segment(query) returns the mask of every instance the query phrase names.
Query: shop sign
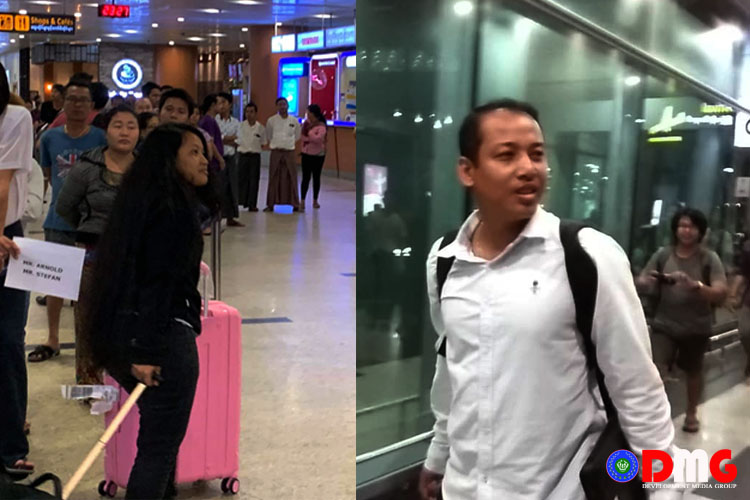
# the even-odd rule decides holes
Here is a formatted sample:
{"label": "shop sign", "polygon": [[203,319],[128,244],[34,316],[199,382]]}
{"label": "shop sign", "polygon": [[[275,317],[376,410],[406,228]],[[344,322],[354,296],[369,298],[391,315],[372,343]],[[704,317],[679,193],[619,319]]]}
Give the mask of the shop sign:
{"label": "shop sign", "polygon": [[311,32],[297,34],[297,51],[319,49],[324,47],[324,31],[322,30]]}
{"label": "shop sign", "polygon": [[75,34],[76,20],[74,16],[70,15],[27,14],[23,15],[15,13],[0,13],[0,32],[41,33],[66,34]]}
{"label": "shop sign", "polygon": [[729,115],[722,115],[708,114],[703,116],[697,117],[692,116],[683,111],[674,116],[674,106],[666,106],[663,111],[660,122],[649,129],[649,134],[668,133],[674,128],[687,123],[695,125],[708,125],[731,126],[734,124],[733,116]]}
{"label": "shop sign", "polygon": [[327,29],[325,33],[325,48],[346,47],[352,47],[356,45],[356,26],[350,26]]}
{"label": "shop sign", "polygon": [[296,36],[292,33],[293,34],[281,35],[277,35],[272,37],[272,53],[293,52],[296,50]]}
{"label": "shop sign", "polygon": [[112,79],[118,87],[124,90],[131,90],[139,86],[143,77],[143,72],[141,66],[135,61],[131,59],[122,59],[115,64],[112,73]]}

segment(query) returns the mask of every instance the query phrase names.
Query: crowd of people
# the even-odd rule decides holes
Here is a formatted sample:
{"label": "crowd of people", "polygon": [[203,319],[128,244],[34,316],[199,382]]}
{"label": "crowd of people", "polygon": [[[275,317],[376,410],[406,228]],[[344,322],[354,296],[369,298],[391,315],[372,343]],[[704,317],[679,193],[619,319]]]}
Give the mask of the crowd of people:
{"label": "crowd of people", "polygon": [[[319,107],[310,104],[304,124],[288,113],[288,101],[282,97],[276,101],[277,113],[263,125],[258,120],[256,103],[245,103],[243,122],[232,116],[233,95],[223,92],[206,96],[199,107],[188,91],[148,82],[142,88],[143,98],[110,96],[106,85],[81,72],[64,84],[54,84],[49,102],[22,99],[11,93],[4,68],[0,67],[0,220],[5,221],[0,243],[0,392],[4,399],[0,420],[0,473],[22,478],[33,472],[34,464],[28,460],[27,383],[24,341],[30,294],[4,286],[8,262],[21,254],[13,238],[23,236],[25,222],[41,217],[46,190],[52,192],[43,226],[45,241],[85,249],[79,297],[74,303],[77,384],[101,384],[103,368],[129,391],[139,382],[160,389],[148,391],[139,402],[141,418],[138,454],[127,493],[128,498],[169,498],[173,493],[175,459],[186,429],[198,374],[195,334],[200,333],[200,298],[196,290],[205,234],[210,234],[212,223],[223,217],[229,226],[239,226],[239,206],[257,213],[262,150],[270,150],[270,170],[265,211],[273,211],[275,205],[291,205],[294,211],[304,211],[309,184],[313,179],[313,207],[319,208],[320,177],[325,156],[326,123]],[[45,362],[60,354],[60,319],[64,299],[41,295],[36,301],[47,307],[48,339],[28,353],[28,362]],[[298,185],[296,148],[301,138],[303,181]],[[172,375],[162,379],[162,370]]]}

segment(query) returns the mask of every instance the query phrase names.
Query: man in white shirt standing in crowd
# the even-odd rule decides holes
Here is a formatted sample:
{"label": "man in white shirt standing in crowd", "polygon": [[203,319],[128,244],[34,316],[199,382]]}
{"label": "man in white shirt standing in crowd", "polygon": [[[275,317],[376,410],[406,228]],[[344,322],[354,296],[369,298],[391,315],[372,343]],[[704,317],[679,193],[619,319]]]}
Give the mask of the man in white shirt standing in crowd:
{"label": "man in white shirt standing in crowd", "polygon": [[274,205],[280,204],[291,205],[294,211],[299,211],[299,198],[297,178],[297,168],[295,158],[295,146],[301,135],[301,127],[296,117],[288,114],[288,102],[286,98],[280,97],[275,101],[278,113],[270,118],[266,125],[268,140],[271,150],[266,208],[263,210],[269,212],[273,210]]}
{"label": "man in white shirt standing in crowd", "polygon": [[31,116],[25,106],[9,105],[10,93],[5,69],[0,63],[0,221],[3,225],[3,231],[0,235],[0,397],[2,401],[0,413],[0,475],[7,473],[17,473],[22,476],[33,471],[33,465],[26,460],[30,448],[24,432],[27,401],[27,374],[24,356],[24,342],[29,296],[28,292],[5,287],[5,281],[9,259],[19,257],[21,251],[12,238],[24,236],[21,221],[26,205],[28,177],[32,167],[32,153],[34,141],[34,134]]}
{"label": "man in white shirt standing in crowd", "polygon": [[257,105],[251,101],[245,107],[244,114],[246,119],[242,123],[239,129],[237,141],[238,157],[238,203],[253,213],[258,211],[257,203],[260,175],[261,149],[266,143],[266,129],[257,119]]}
{"label": "man in white shirt standing in crowd", "polygon": [[[536,110],[528,104],[506,99],[475,108],[461,125],[458,176],[462,185],[471,190],[478,209],[466,219],[453,242],[440,249],[442,238],[434,244],[427,261],[428,291],[433,325],[446,346],[446,356],[439,356],[432,391],[432,404],[435,417],[434,435],[420,479],[421,497],[451,500],[584,500],[579,474],[606,422],[576,324],[576,310],[566,272],[565,257],[560,236],[560,219],[538,206],[546,188],[547,168],[544,140]],[[676,453],[669,403],[651,356],[648,332],[625,254],[613,239],[588,227],[578,233],[580,244],[594,262],[598,275],[592,335],[597,360],[626,438],[639,460],[644,448]],[[440,293],[437,282],[437,258],[455,258]],[[650,498],[682,496],[680,490],[658,489]]]}
{"label": "man in white shirt standing in crowd", "polygon": [[217,98],[219,112],[215,117],[221,132],[223,147],[223,156],[226,166],[222,172],[223,180],[223,195],[226,199],[227,219],[227,225],[241,227],[245,225],[236,220],[239,216],[237,199],[238,185],[236,161],[236,150],[240,121],[231,114],[233,99],[231,93],[219,92]]}

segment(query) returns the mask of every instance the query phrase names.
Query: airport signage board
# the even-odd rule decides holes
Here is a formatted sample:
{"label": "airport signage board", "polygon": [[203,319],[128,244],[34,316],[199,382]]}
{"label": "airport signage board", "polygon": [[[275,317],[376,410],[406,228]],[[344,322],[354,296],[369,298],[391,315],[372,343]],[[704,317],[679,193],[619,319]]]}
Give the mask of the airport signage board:
{"label": "airport signage board", "polygon": [[118,87],[124,90],[133,90],[139,86],[143,77],[143,72],[141,66],[135,61],[131,59],[122,59],[114,65],[112,73],[112,79]]}
{"label": "airport signage board", "polygon": [[297,51],[308,50],[321,49],[325,47],[325,33],[322,29],[318,31],[297,34]]}
{"label": "airport signage board", "polygon": [[38,33],[49,34],[66,34],[75,35],[76,21],[75,16],[69,15],[34,14],[0,13],[0,32]]}
{"label": "airport signage board", "polygon": [[288,34],[286,35],[277,35],[272,37],[272,47],[271,52],[274,53],[291,52],[295,52],[296,48],[296,38],[295,34]]}
{"label": "airport signage board", "polygon": [[126,18],[130,17],[130,6],[126,5],[118,4],[100,4],[98,7],[98,13],[99,17],[118,18]]}
{"label": "airport signage board", "polygon": [[327,29],[325,35],[325,48],[348,47],[356,46],[356,28],[353,24],[352,26],[340,27]]}

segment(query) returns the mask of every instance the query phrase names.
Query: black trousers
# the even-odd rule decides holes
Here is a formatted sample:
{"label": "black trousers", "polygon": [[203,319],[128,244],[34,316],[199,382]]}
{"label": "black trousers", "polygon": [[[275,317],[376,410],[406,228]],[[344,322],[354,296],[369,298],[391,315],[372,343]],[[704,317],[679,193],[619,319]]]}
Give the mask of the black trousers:
{"label": "black trousers", "polygon": [[238,177],[238,204],[250,209],[257,208],[257,202],[259,189],[261,153],[238,153],[237,175]]}
{"label": "black trousers", "polygon": [[[24,349],[25,333],[29,300],[28,292],[5,287],[6,270],[0,271],[0,445],[0,466],[5,465],[12,466],[17,460],[26,458],[29,452],[29,445],[23,429],[26,416],[27,402],[27,374]],[[23,236],[23,230],[20,221],[4,228],[4,235],[9,238]]]}
{"label": "black trousers", "polygon": [[[163,380],[159,386],[147,388],[138,402],[140,413],[140,426],[137,442],[137,456],[127,484],[126,499],[164,499],[168,486],[174,482],[177,455],[187,429],[196,389],[199,371],[199,363],[194,331],[186,325],[173,321],[165,334],[169,339],[170,346],[169,353],[162,363],[161,372]],[[109,372],[128,393],[133,390],[138,382],[130,373],[130,366],[120,365],[107,368]]]}
{"label": "black trousers", "polygon": [[325,156],[308,155],[303,153],[301,162],[303,175],[301,186],[301,199],[304,200],[308,191],[311,177],[313,181],[313,196],[314,200],[318,200],[321,183],[321,176],[323,165],[325,160]]}
{"label": "black trousers", "polygon": [[238,218],[239,214],[236,191],[236,180],[237,176],[236,167],[236,155],[224,157],[226,165],[224,170],[220,172],[222,217],[227,219]]}

